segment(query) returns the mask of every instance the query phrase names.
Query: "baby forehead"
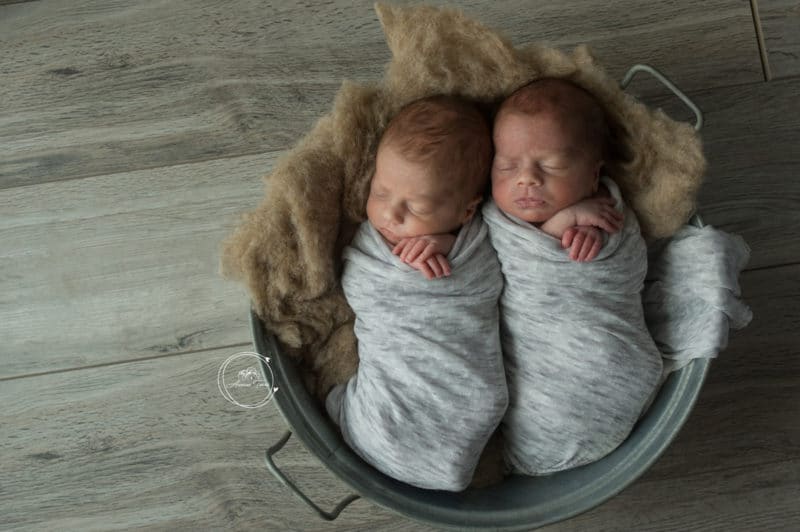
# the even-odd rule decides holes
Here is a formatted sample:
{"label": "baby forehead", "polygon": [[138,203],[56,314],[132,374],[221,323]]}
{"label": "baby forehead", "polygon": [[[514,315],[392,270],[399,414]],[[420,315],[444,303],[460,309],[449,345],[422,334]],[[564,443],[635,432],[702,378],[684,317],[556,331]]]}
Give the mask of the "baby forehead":
{"label": "baby forehead", "polygon": [[604,107],[596,97],[581,87],[569,81],[556,78],[548,78],[531,82],[512,93],[501,105],[495,117],[494,130],[495,143],[497,140],[498,127],[503,128],[506,122],[503,117],[510,116],[526,117],[537,123],[537,127],[548,124],[558,123],[559,129],[582,145],[588,144],[601,150],[609,135],[609,126]]}
{"label": "baby forehead", "polygon": [[416,160],[394,150],[389,147],[379,149],[373,176],[371,180],[373,187],[392,190],[401,190],[409,195],[418,196],[431,196],[438,195],[443,191],[450,191],[458,181],[450,174],[443,174],[429,161],[422,161]]}
{"label": "baby forehead", "polygon": [[512,93],[501,105],[500,111],[511,110],[532,114],[543,111],[560,112],[602,112],[603,108],[601,103],[589,92],[571,81],[557,78],[546,78],[531,82]]}

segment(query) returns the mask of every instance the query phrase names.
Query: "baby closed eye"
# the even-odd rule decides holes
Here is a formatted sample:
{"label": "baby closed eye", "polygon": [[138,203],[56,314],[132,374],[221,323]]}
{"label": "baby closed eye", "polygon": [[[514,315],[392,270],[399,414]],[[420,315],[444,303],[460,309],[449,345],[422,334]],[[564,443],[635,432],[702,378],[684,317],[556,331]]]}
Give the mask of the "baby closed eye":
{"label": "baby closed eye", "polygon": [[373,191],[370,192],[370,197],[373,199],[378,200],[382,200],[387,199],[388,195],[387,193],[382,191],[379,192]]}
{"label": "baby closed eye", "polygon": [[567,170],[569,166],[557,164],[539,164],[539,168],[544,171],[550,173],[558,173]]}
{"label": "baby closed eye", "polygon": [[413,214],[419,216],[427,216],[433,214],[433,209],[427,206],[421,206],[409,205],[408,210]]}

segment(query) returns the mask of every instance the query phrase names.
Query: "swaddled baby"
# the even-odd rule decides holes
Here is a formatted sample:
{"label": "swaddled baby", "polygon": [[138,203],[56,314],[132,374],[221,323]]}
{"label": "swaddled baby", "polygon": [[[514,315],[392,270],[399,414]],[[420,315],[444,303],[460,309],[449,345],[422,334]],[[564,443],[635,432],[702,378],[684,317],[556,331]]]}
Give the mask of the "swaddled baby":
{"label": "swaddled baby", "polygon": [[348,302],[354,311],[360,363],[357,373],[346,384],[335,387],[326,398],[326,410],[341,429],[345,442],[367,462],[391,477],[422,488],[459,491],[468,486],[484,446],[504,415],[508,399],[499,338],[498,300],[502,287],[502,274],[478,208],[487,182],[492,158],[491,132],[477,108],[457,98],[438,96],[408,104],[391,120],[380,141],[367,206],[368,221],[363,223],[343,256],[342,286]]}
{"label": "swaddled baby", "polygon": [[600,177],[607,128],[602,108],[588,92],[565,80],[543,79],[519,89],[500,106],[494,125],[495,154],[492,171],[492,198],[482,209],[503,271],[505,286],[501,298],[501,332],[509,392],[509,407],[502,424],[506,461],[515,471],[536,476],[587,464],[608,454],[627,437],[658,384],[661,373],[661,357],[645,325],[640,295],[647,268],[646,247],[634,214],[624,206],[618,187],[610,179]]}

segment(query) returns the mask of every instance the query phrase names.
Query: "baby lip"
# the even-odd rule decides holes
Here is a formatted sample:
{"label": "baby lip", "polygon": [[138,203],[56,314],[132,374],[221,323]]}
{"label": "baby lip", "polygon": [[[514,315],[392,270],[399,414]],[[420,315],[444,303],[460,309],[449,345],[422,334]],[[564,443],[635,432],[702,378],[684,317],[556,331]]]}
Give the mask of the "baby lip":
{"label": "baby lip", "polygon": [[514,202],[521,208],[526,208],[539,207],[544,205],[545,201],[541,199],[533,197],[523,197],[515,200]]}
{"label": "baby lip", "polygon": [[399,239],[397,237],[392,231],[385,227],[380,229],[380,231],[384,236],[386,238],[392,243],[396,243]]}

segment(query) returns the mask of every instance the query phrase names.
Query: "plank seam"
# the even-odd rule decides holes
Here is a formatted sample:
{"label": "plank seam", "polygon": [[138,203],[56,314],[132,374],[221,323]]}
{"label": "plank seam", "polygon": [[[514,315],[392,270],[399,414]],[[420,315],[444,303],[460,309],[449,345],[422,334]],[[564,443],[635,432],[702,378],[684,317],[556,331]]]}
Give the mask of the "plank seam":
{"label": "plank seam", "polygon": [[645,484],[657,483],[667,481],[696,477],[700,477],[704,475],[757,468],[761,467],[786,463],[793,463],[797,460],[794,456],[785,458],[752,463],[743,465],[733,465],[725,467],[707,469],[709,470],[694,471],[690,473],[684,473],[677,475],[662,475],[654,478],[642,477],[638,482]]}
{"label": "plank seam", "polygon": [[[245,152],[222,156],[192,160],[178,161],[169,164],[161,165],[137,167],[115,170],[109,172],[93,173],[72,176],[61,179],[39,181],[31,183],[22,183],[11,185],[2,184],[2,175],[0,175],[0,192],[20,188],[52,184],[106,176],[112,176],[125,174],[142,171],[147,171],[199,164],[212,163],[216,161],[225,161],[240,158],[249,158],[261,156],[269,156],[273,154],[277,158],[287,153],[293,146],[284,149],[276,150]],[[261,174],[254,174],[254,180],[261,179],[272,172],[266,168]],[[296,142],[299,143],[300,139]]]}
{"label": "plank seam", "polygon": [[751,12],[755,30],[757,43],[762,66],[763,75],[765,81],[770,81],[772,77],[763,31],[758,6],[758,0],[750,0]]}
{"label": "plank seam", "polygon": [[741,273],[755,272],[773,269],[776,269],[788,267],[792,267],[800,265],[800,262],[790,262],[788,263],[784,263],[768,265],[750,268],[745,268]]}
{"label": "plank seam", "polygon": [[82,370],[113,366],[152,360],[207,352],[225,349],[230,349],[246,347],[253,347],[252,341],[245,343],[241,343],[210,347],[206,348],[159,355],[107,362],[89,365],[41,372],[16,375],[5,377],[0,377],[0,382],[56,374],[64,373]]}

